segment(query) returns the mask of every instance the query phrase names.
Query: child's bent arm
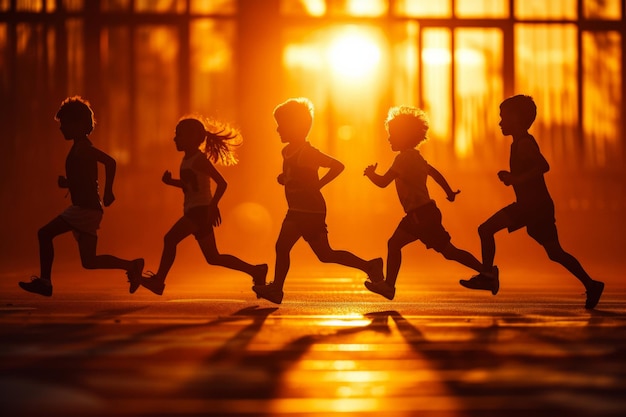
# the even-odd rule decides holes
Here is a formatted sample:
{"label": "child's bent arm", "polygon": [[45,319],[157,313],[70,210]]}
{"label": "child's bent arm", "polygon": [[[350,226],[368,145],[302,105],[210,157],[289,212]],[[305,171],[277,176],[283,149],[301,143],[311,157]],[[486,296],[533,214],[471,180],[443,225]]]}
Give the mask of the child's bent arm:
{"label": "child's bent arm", "polygon": [[227,187],[227,183],[225,179],[208,159],[204,159],[201,168],[203,172],[209,175],[212,180],[216,183],[216,189],[211,201],[211,204],[217,205],[217,204],[222,197],[225,192]]}
{"label": "child's bent arm", "polygon": [[529,168],[524,172],[509,176],[509,181],[512,184],[519,184],[539,177],[548,172],[550,168],[548,163],[541,153],[538,148],[529,144],[523,143],[520,146],[520,153],[523,159],[527,161],[527,165]]}
{"label": "child's bent arm", "polygon": [[345,167],[340,161],[331,158],[331,161],[328,167],[329,169],[327,173],[319,180],[319,187],[320,189],[337,177],[344,169]]}
{"label": "child's bent arm", "polygon": [[105,182],[103,200],[104,205],[108,207],[108,206],[112,204],[115,199],[113,192],[113,184],[116,172],[116,160],[104,152],[94,147],[95,148],[91,148],[95,155],[97,162],[102,163],[105,167]]}
{"label": "child's bent arm", "polygon": [[447,198],[450,201],[454,201],[456,194],[460,193],[461,190],[453,191],[445,178],[439,171],[430,165],[428,167],[428,175],[432,177],[439,186],[446,192]]}
{"label": "child's bent arm", "polygon": [[183,187],[183,182],[179,179],[173,179],[170,171],[166,170],[163,175],[162,178],[162,182],[168,185],[180,188],[182,189]]}

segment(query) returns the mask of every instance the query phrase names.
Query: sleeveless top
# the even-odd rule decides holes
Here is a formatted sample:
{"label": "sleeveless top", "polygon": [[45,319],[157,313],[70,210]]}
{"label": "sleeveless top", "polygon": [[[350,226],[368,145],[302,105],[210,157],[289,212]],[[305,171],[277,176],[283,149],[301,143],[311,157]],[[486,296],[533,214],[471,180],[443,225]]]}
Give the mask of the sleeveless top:
{"label": "sleeveless top", "polygon": [[208,206],[212,199],[212,194],[210,184],[210,176],[200,169],[200,165],[207,162],[203,160],[207,157],[203,153],[199,152],[188,158],[183,158],[180,167],[180,178],[183,184],[184,200],[184,210],[185,214],[190,208],[201,206]]}

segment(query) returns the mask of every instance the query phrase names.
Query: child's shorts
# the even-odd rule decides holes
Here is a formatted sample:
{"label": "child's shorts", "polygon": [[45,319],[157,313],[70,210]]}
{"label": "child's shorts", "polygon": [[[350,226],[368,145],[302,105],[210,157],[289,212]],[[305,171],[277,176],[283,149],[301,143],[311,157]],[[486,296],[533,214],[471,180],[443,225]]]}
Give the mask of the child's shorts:
{"label": "child's shorts", "polygon": [[192,233],[197,240],[198,240],[213,234],[214,232],[212,223],[210,219],[210,213],[209,206],[197,206],[189,209],[184,213],[184,217],[188,219],[195,225],[195,229]]}
{"label": "child's shorts", "polygon": [[510,223],[507,228],[510,233],[520,229],[526,227],[528,235],[541,244],[558,240],[558,234],[555,222],[554,211],[554,205],[548,204],[542,207],[530,209],[524,207],[517,202],[505,207],[499,211],[506,213],[510,220]]}
{"label": "child's shorts", "polygon": [[398,227],[399,228],[413,235],[424,243],[428,249],[432,248],[438,252],[442,252],[452,239],[449,234],[442,225],[442,216],[440,211],[434,201],[429,203],[409,212],[401,221]]}
{"label": "child's shorts", "polygon": [[293,211],[289,210],[282,224],[282,229],[290,230],[298,233],[308,242],[328,233],[325,221],[326,213],[313,213]]}
{"label": "child's shorts", "polygon": [[72,227],[74,236],[78,240],[79,235],[82,233],[94,236],[97,236],[97,230],[99,229],[103,214],[101,210],[79,207],[81,206],[72,205],[63,211],[59,216]]}

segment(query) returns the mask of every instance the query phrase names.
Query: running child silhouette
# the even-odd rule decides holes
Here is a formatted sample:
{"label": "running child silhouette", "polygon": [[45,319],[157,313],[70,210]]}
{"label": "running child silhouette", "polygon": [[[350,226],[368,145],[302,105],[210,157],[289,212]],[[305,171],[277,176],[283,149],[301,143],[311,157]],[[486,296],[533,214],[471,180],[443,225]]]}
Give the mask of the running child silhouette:
{"label": "running child silhouette", "polygon": [[468,280],[460,280],[461,285],[467,288],[491,291],[495,296],[499,287],[498,275],[492,273],[496,248],[494,234],[501,230],[508,229],[509,233],[526,226],[527,233],[543,247],[551,260],[562,265],[584,285],[587,294],[585,308],[593,309],[598,303],[604,288],[604,283],[590,278],[577,259],[565,251],[560,245],[555,220],[555,211],[553,201],[545,184],[544,174],[549,171],[549,164],[543,156],[535,139],[528,131],[536,117],[537,109],[533,99],[526,95],[516,95],[503,101],[500,106],[500,125],[503,136],[513,136],[510,151],[510,171],[501,171],[497,174],[500,181],[506,186],[512,186],[516,197],[516,201],[500,210],[479,226],[478,230],[481,241],[483,264],[482,272]]}
{"label": "running child silhouette", "polygon": [[[196,117],[183,117],[176,126],[174,141],[178,151],[185,152],[180,167],[180,178],[174,179],[170,171],[165,171],[161,179],[165,184],[182,189],[184,194],[183,215],[171,228],[164,237],[164,246],[158,271],[142,279],[142,285],[157,295],[162,295],[165,287],[165,281],[169,271],[174,262],[178,243],[190,235],[194,235],[207,262],[212,265],[216,265],[243,272],[251,276],[254,284],[264,285],[268,268],[266,264],[254,265],[247,263],[232,255],[219,253],[213,229],[221,224],[221,217],[218,204],[227,187],[227,182],[215,167],[211,161],[229,165],[237,163],[234,153],[234,147],[240,144],[242,139],[238,131],[219,122],[208,122],[201,116]],[[212,194],[211,181],[216,183],[215,193]]]}
{"label": "running child silhouette", "polygon": [[85,269],[125,269],[130,284],[129,293],[134,293],[140,284],[144,263],[144,259],[126,260],[110,255],[96,255],[97,234],[103,215],[103,209],[99,194],[98,175],[98,162],[105,166],[105,184],[103,198],[104,207],[108,207],[114,202],[113,183],[116,171],[116,160],[94,146],[88,137],[95,125],[95,118],[89,102],[78,95],[64,99],[55,117],[60,123],[60,129],[65,139],[74,141],[65,162],[66,176],[58,177],[58,186],[69,190],[72,205],[38,231],[40,259],[40,277],[33,276],[30,282],[20,282],[19,286],[24,290],[46,296],[52,296],[51,274],[54,255],[53,239],[57,236],[71,231],[77,241],[82,265]]}
{"label": "running child silhouette", "polygon": [[[382,279],[382,259],[364,260],[345,250],[335,250],[330,247],[325,221],[327,209],[321,189],[343,171],[344,165],[339,161],[323,153],[311,145],[307,139],[313,120],[313,104],[306,98],[292,98],[277,106],[273,114],[277,124],[277,131],[282,143],[288,143],[282,150],[283,162],[283,170],[277,179],[279,184],[284,186],[288,208],[276,244],[276,260],[274,281],[267,285],[256,285],[252,288],[259,296],[277,304],[281,304],[283,297],[283,288],[290,265],[290,251],[297,241],[302,237],[309,245],[321,262],[334,263],[362,270],[373,279]],[[320,179],[318,172],[320,168],[328,168],[326,172]]]}
{"label": "running child silhouette", "polygon": [[390,300],[395,296],[395,285],[401,264],[402,255],[401,251],[403,247],[417,240],[421,240],[426,246],[440,252],[446,259],[453,260],[476,271],[482,271],[482,265],[473,255],[454,246],[451,242],[451,237],[441,224],[442,216],[434,200],[430,198],[427,186],[427,177],[431,176],[445,192],[449,201],[453,202],[460,191],[453,191],[442,174],[424,160],[418,148],[426,139],[429,126],[425,113],[421,110],[411,106],[400,106],[389,109],[385,125],[392,151],[399,152],[388,171],[383,176],[376,173],[377,164],[371,165],[365,168],[364,175],[379,187],[384,188],[395,181],[397,193],[406,215],[400,222],[388,243],[388,252],[386,274],[386,279],[365,281],[365,285],[367,289]]}

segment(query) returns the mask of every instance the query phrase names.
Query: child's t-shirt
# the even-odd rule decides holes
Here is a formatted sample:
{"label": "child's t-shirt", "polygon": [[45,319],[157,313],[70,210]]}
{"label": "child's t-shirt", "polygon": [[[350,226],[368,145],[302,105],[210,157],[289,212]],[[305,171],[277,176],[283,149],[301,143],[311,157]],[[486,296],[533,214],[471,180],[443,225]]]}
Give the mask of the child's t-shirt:
{"label": "child's t-shirt", "polygon": [[309,142],[305,142],[298,146],[289,145],[282,149],[283,161],[283,169],[285,193],[289,210],[294,211],[312,213],[326,213],[326,205],[319,186],[318,168],[323,167],[329,168],[333,159],[312,146]]}
{"label": "child's t-shirt", "polygon": [[81,140],[74,143],[67,156],[65,165],[69,191],[73,205],[88,209],[102,210],[102,207],[99,195],[98,172],[97,160],[94,152],[92,143],[88,140]]}
{"label": "child's t-shirt", "polygon": [[390,170],[396,173],[395,183],[398,196],[406,214],[432,201],[429,195],[426,183],[429,168],[427,162],[418,150],[414,148],[399,153],[394,160]]}
{"label": "child's t-shirt", "polygon": [[212,199],[212,195],[210,183],[210,176],[201,170],[201,165],[207,163],[205,154],[198,152],[186,159],[184,157],[180,166],[180,178],[183,184],[184,200],[184,210],[185,214],[190,208],[204,206],[208,206]]}
{"label": "child's t-shirt", "polygon": [[[521,175],[539,166],[548,166],[547,162],[543,156],[535,139],[531,134],[527,135],[515,141],[511,144],[510,162],[510,172],[514,175]],[[544,176],[543,175],[517,184],[513,184],[513,188],[515,193],[517,202],[530,209],[541,206],[551,206],[553,203],[545,182]],[[523,146],[525,151],[521,152]]]}

